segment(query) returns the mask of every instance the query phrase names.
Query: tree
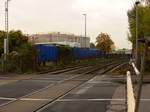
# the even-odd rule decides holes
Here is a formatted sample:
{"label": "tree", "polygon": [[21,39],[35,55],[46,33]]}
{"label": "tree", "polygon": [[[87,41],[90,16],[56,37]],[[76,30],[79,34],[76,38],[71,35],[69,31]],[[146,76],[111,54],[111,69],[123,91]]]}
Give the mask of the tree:
{"label": "tree", "polygon": [[[150,38],[150,15],[149,17],[150,11],[150,0],[142,0],[147,4],[140,4],[137,10],[138,10],[138,38]],[[128,17],[129,25],[129,29],[130,33],[128,34],[128,38],[131,43],[132,41],[133,51],[135,51],[136,45],[136,8],[135,6],[130,10],[128,12]],[[143,48],[144,46],[141,42],[138,49],[138,62],[139,64],[136,66],[139,66],[138,68],[140,68],[140,59],[141,55],[143,55]],[[150,62],[149,58],[150,60],[150,58],[146,57],[147,60],[145,61]]]}
{"label": "tree", "polygon": [[[11,51],[15,51],[23,44],[27,44],[28,42],[28,37],[22,34],[23,33],[19,30],[15,31],[10,31],[9,34],[9,47],[10,53]],[[0,31],[0,56],[3,52],[4,46],[3,48],[4,44],[4,39],[6,35],[7,34],[3,31]]]}
{"label": "tree", "polygon": [[22,32],[18,30],[19,31],[10,31],[9,34],[9,42],[10,50],[12,51],[17,50],[17,48],[21,46],[23,44],[27,44],[28,42],[28,37],[22,34]]}
{"label": "tree", "polygon": [[102,33],[98,35],[96,39],[96,48],[97,48],[106,52],[111,52],[113,49],[114,43],[111,39],[109,35],[106,33]]}
{"label": "tree", "polygon": [[4,46],[3,42],[4,44],[5,32],[4,31],[0,31],[0,57],[3,52]]}
{"label": "tree", "polygon": [[95,44],[94,43],[90,43],[90,48],[96,48]]}
{"label": "tree", "polygon": [[[36,51],[31,44],[28,43],[28,37],[23,34],[20,30],[16,30],[18,31],[10,31],[9,34],[9,56],[8,54],[9,60],[9,65],[7,65],[8,72],[9,71],[14,71],[18,69],[20,69],[22,71],[34,70],[36,67],[36,55],[37,55]],[[2,55],[4,51],[4,39],[6,35],[7,34],[3,31],[0,31],[0,55]]]}
{"label": "tree", "polygon": [[[138,22],[138,37],[141,38],[147,37],[150,36],[150,15],[149,17],[150,11],[150,5],[140,5],[138,9],[138,19],[139,17]],[[128,35],[128,40],[132,43],[134,48],[135,48],[136,36],[136,9],[134,6],[132,9],[128,11],[128,15],[129,29],[130,33]]]}

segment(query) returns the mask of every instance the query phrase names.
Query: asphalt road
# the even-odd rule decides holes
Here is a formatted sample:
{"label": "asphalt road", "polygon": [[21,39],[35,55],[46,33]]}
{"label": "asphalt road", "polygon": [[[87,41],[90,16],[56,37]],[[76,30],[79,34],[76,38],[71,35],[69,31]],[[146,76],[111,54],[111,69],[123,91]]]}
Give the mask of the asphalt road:
{"label": "asphalt road", "polygon": [[[93,79],[85,83],[81,86],[70,92],[70,93],[59,99],[53,103],[45,107],[44,109],[40,110],[40,112],[105,112],[109,111],[108,112],[112,110],[112,108],[117,111],[125,111],[126,107],[125,100],[125,89],[124,87],[125,85],[114,82],[113,83],[112,78],[110,82],[110,78],[106,78],[105,76],[98,76]],[[118,87],[121,91],[122,96],[117,95],[119,93],[119,91],[117,89]],[[116,93],[115,93],[116,91],[117,90],[118,92]],[[114,94],[115,94],[117,96],[114,96]],[[119,88],[120,86],[122,88]],[[114,105],[115,103],[115,107]],[[119,109],[118,107],[119,105]]]}
{"label": "asphalt road", "polygon": [[[42,109],[38,111],[41,112],[107,112],[111,107],[111,102],[116,103],[122,104],[124,106],[120,109],[124,109],[125,104],[124,103],[124,98],[115,98],[112,100],[113,95],[114,96],[115,92],[119,87],[123,85],[115,81],[117,78],[108,77],[99,75],[89,81],[86,81],[91,78],[91,77],[90,73],[87,77],[84,76],[76,78],[73,79],[68,82],[61,83],[68,78],[68,76],[72,77],[75,75],[67,74],[61,74],[59,75],[46,75],[34,77],[27,79],[26,78],[21,80],[14,79],[14,80],[8,78],[2,79],[1,80],[5,80],[5,84],[1,84],[0,87],[0,112],[32,112],[44,105],[50,103],[48,102],[53,102]],[[64,94],[64,91],[68,91],[72,88],[78,86],[79,84],[80,86],[74,89],[67,94],[59,98],[55,101],[53,100],[56,98]],[[84,83],[80,83],[84,81],[86,82]]]}
{"label": "asphalt road", "polygon": [[[19,76],[11,78],[9,77],[0,76],[0,112],[126,112],[126,97],[125,84],[126,76],[115,76],[110,74],[106,74],[102,75],[99,71],[95,77],[91,79],[94,75],[88,74],[85,76],[75,77],[73,76],[82,74],[77,74],[69,73],[65,74],[53,75],[48,74],[37,76]],[[140,107],[140,112],[150,112],[150,93],[149,95],[150,86],[147,82],[143,87],[142,97],[142,101]],[[66,80],[72,77],[72,80],[66,81]],[[39,108],[43,106],[43,108]]]}

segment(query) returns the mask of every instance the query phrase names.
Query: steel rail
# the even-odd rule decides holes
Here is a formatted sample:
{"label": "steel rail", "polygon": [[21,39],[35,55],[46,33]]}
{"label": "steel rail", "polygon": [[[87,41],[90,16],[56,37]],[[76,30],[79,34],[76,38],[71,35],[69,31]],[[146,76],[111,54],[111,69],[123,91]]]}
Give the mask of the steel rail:
{"label": "steel rail", "polygon": [[[82,81],[84,82],[80,82],[82,83],[72,88],[68,91],[61,95],[56,98],[55,98],[51,101],[44,105],[35,110],[34,112],[40,112],[47,107],[52,104],[56,102],[56,101],[69,94],[71,91],[80,86],[86,82],[88,81]],[[119,63],[110,63],[112,64],[107,64],[101,67],[99,69],[101,68],[101,69],[105,68],[107,69],[100,74],[103,74],[111,70],[112,69],[113,69],[119,65],[121,64]],[[96,76],[98,74],[92,74],[93,76],[89,79],[87,80],[89,80]],[[91,73],[95,72],[93,71],[98,71],[98,69],[95,69],[96,70],[91,70]],[[89,74],[89,72],[85,73],[88,74]],[[81,74],[84,75],[86,74]],[[82,75],[78,76],[79,77]],[[107,67],[109,68],[106,68]]]}

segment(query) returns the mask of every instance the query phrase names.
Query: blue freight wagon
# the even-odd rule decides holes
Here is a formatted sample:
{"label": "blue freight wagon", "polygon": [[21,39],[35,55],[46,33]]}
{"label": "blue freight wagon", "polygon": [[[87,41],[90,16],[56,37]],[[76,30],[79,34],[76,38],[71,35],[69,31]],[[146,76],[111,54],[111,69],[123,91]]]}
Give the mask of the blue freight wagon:
{"label": "blue freight wagon", "polygon": [[58,51],[57,46],[48,45],[44,44],[36,44],[38,45],[34,45],[34,46],[36,49],[38,53],[38,62],[45,62],[49,61],[56,62],[57,60],[58,55]]}
{"label": "blue freight wagon", "polygon": [[86,49],[82,48],[73,48],[73,55],[74,59],[85,59],[87,57],[87,53]]}
{"label": "blue freight wagon", "polygon": [[[47,62],[49,61],[54,62],[58,61],[59,53],[60,55],[59,48],[59,47],[54,45],[42,44],[36,44],[38,45],[34,45],[34,46],[36,49],[38,53],[38,61],[39,63],[43,62]],[[104,57],[105,56],[105,52],[101,51],[97,49],[80,48],[75,47],[77,48],[72,48],[72,49],[68,55],[71,54],[72,54],[72,58],[75,60],[79,60],[83,59],[94,58]]]}
{"label": "blue freight wagon", "polygon": [[81,59],[92,58],[96,58],[101,57],[105,54],[103,52],[97,49],[93,49],[81,48],[73,48],[73,53],[74,59]]}

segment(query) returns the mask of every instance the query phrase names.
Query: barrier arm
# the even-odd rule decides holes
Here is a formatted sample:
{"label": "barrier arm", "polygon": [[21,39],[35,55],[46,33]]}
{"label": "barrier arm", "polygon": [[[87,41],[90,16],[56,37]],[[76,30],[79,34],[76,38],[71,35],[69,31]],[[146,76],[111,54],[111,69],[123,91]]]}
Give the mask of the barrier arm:
{"label": "barrier arm", "polygon": [[135,112],[135,100],[133,87],[131,78],[131,74],[130,71],[127,71],[127,112]]}

